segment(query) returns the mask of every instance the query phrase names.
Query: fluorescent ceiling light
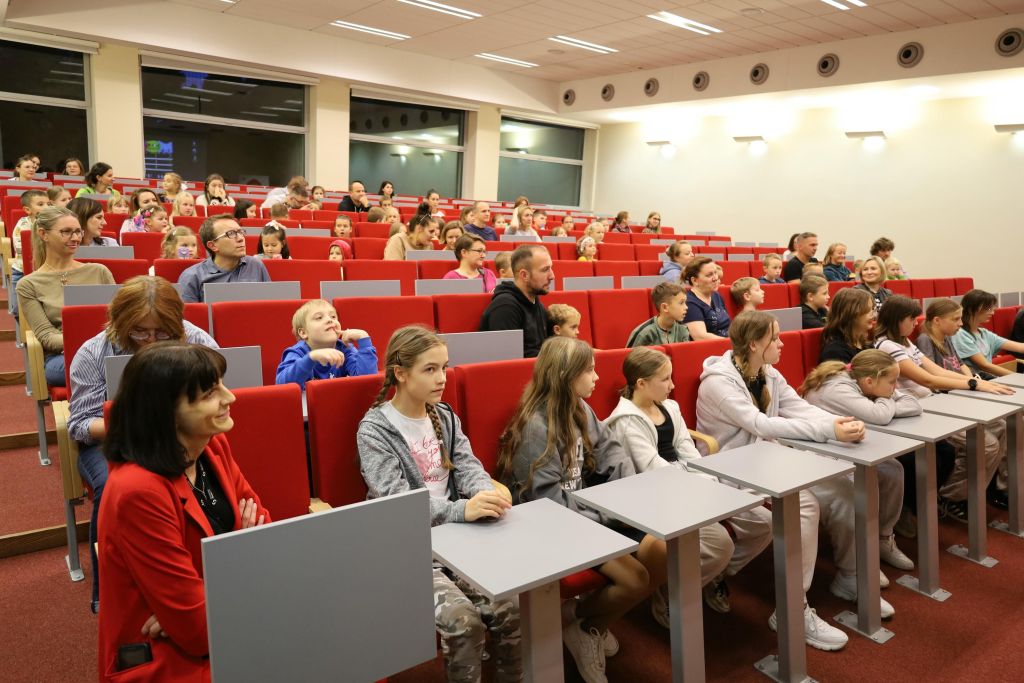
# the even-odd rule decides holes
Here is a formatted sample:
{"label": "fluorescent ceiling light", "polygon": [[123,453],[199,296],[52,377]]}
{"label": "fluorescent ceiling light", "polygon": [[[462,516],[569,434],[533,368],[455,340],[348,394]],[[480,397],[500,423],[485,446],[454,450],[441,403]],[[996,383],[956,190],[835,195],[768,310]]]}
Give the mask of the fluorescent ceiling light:
{"label": "fluorescent ceiling light", "polygon": [[848,0],[846,1],[853,5],[859,7],[867,7],[866,3],[861,0]]}
{"label": "fluorescent ceiling light", "polygon": [[721,33],[721,30],[713,27],[696,22],[666,11],[661,11],[654,14],[647,15],[648,18],[660,21],[668,24],[704,35],[709,35],[712,33]]}
{"label": "fluorescent ceiling light", "polygon": [[477,57],[499,62],[501,63],[528,68],[537,67],[537,64],[500,56],[489,53],[480,53],[475,55]]}
{"label": "fluorescent ceiling light", "polygon": [[604,46],[560,35],[554,37],[550,37],[549,40],[571,46],[593,51],[602,54],[608,54],[618,52],[618,50]]}
{"label": "fluorescent ceiling light", "polygon": [[304,102],[301,100],[287,99],[283,101],[288,104],[300,105]]}
{"label": "fluorescent ceiling light", "polygon": [[737,142],[743,143],[764,142],[763,136],[734,136],[733,139]]}
{"label": "fluorescent ceiling light", "polygon": [[843,4],[834,0],[820,0],[824,3],[843,11],[849,10],[850,8]]}
{"label": "fluorescent ceiling light", "polygon": [[181,99],[191,102],[198,100],[202,102],[211,102],[214,100],[212,98],[208,98],[197,96],[193,96],[183,95],[176,93],[164,93],[162,97],[167,97]]}
{"label": "fluorescent ceiling light", "polygon": [[876,131],[848,131],[844,133],[848,138],[855,139],[880,138],[885,140],[885,132],[878,130]]}
{"label": "fluorescent ceiling light", "polygon": [[211,90],[189,86],[182,86],[181,89],[186,91],[197,92],[216,95],[225,96],[230,96],[235,93]]}
{"label": "fluorescent ceiling light", "polygon": [[344,21],[336,20],[330,25],[337,27],[367,33],[378,36],[398,40],[408,39],[412,36],[384,30]]}
{"label": "fluorescent ceiling light", "polygon": [[75,85],[82,85],[84,81],[80,80],[75,80],[52,78],[44,78],[43,81],[50,83],[68,84]]}
{"label": "fluorescent ceiling light", "polygon": [[480,18],[482,15],[478,13],[429,0],[397,0],[402,3],[454,16],[465,19],[471,19]]}
{"label": "fluorescent ceiling light", "polygon": [[260,108],[271,111],[279,111],[298,112],[302,109],[296,108],[282,107],[261,105]]}

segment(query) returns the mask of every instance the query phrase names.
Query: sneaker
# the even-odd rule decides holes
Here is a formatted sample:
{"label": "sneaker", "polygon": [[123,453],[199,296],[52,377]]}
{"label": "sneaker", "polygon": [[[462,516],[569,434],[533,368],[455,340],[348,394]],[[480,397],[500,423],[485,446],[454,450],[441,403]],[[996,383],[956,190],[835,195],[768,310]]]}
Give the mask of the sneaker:
{"label": "sneaker", "polygon": [[879,555],[880,559],[895,568],[906,571],[913,570],[915,565],[912,560],[899,549],[895,542],[895,536],[890,536],[886,539],[881,539],[879,546]]}
{"label": "sneaker", "polygon": [[614,657],[619,651],[620,647],[619,642],[616,637],[610,630],[606,630],[603,637],[603,646],[605,657]]}
{"label": "sneaker", "polygon": [[[857,594],[856,575],[843,576],[842,574],[837,573],[830,587],[830,592],[838,598],[853,602],[857,601]],[[885,600],[880,598],[880,611],[882,619],[888,619],[894,616],[895,611],[891,604]]]}
{"label": "sneaker", "polygon": [[990,505],[1002,510],[1009,510],[1009,501],[1007,492],[996,489],[990,489],[987,498]]}
{"label": "sneaker", "polygon": [[966,524],[969,519],[966,501],[954,501],[944,498],[940,498],[938,502],[939,514],[940,518],[961,522]]}
{"label": "sneaker", "polygon": [[[839,651],[848,643],[848,637],[845,632],[828,624],[817,616],[816,611],[805,604],[804,614],[805,640],[806,644],[818,649],[826,651]],[[773,631],[777,631],[777,618],[774,611],[769,619],[769,626]]]}
{"label": "sneaker", "polygon": [[658,624],[667,629],[671,629],[669,610],[668,589],[667,585],[661,584],[651,595],[651,610],[653,618]]}
{"label": "sneaker", "polygon": [[729,588],[725,581],[724,574],[714,579],[704,587],[702,591],[704,602],[713,610],[720,613],[729,613],[731,609]]}
{"label": "sneaker", "polygon": [[577,620],[562,629],[563,643],[572,656],[582,679],[587,683],[607,683],[605,672],[605,658],[602,634],[593,628],[584,631],[580,620]]}
{"label": "sneaker", "polygon": [[576,609],[578,605],[578,600],[575,598],[571,598],[561,602],[561,623],[563,628],[573,623],[577,619],[576,614]]}
{"label": "sneaker", "polygon": [[890,582],[887,576],[879,569],[879,582],[880,588],[884,589],[890,587]]}
{"label": "sneaker", "polygon": [[917,521],[914,512],[908,508],[904,507],[899,518],[894,527],[894,532],[898,535],[905,538],[912,539],[916,537],[917,533]]}

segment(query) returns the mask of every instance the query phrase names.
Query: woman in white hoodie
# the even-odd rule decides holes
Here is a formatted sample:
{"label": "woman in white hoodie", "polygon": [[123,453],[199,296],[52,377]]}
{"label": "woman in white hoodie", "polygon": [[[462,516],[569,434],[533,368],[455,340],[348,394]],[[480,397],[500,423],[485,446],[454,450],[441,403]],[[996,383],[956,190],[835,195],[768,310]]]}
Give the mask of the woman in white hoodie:
{"label": "woman in white hoodie", "polygon": [[[864,434],[864,424],[851,417],[837,417],[807,403],[787,383],[783,376],[772,366],[779,361],[783,344],[779,337],[779,325],[774,316],[761,310],[740,313],[732,323],[728,332],[733,349],[705,360],[697,398],[697,430],[715,438],[723,451],[765,440],[784,438],[806,439],[823,442],[833,438],[845,442],[860,441]],[[804,490],[799,493],[804,592],[810,588],[816,559],[819,510],[817,499],[810,491]],[[832,651],[842,649],[848,640],[846,634],[818,617],[805,601],[804,622],[806,643],[818,649]],[[769,627],[776,629],[776,617],[774,612],[769,619]]]}
{"label": "woman in white hoodie", "polygon": [[[632,461],[638,473],[665,467],[676,467],[716,481],[714,477],[688,468],[686,463],[701,457],[687,428],[677,402],[668,398],[673,389],[671,360],[665,353],[650,347],[639,347],[632,350],[623,362],[623,373],[626,380],[618,404],[605,423]],[[729,593],[723,577],[734,575],[762,551],[771,542],[771,514],[765,507],[759,507],[718,524],[712,524],[700,530],[701,569],[705,603],[714,610],[724,613],[730,611]],[[652,596],[652,610],[659,623],[668,628],[668,607],[666,586],[662,585]]]}

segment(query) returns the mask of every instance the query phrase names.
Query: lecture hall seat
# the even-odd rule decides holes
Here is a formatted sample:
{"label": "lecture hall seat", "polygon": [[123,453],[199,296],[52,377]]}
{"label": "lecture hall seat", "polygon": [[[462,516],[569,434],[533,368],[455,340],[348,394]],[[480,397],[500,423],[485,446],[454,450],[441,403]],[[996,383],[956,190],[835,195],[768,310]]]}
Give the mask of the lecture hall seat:
{"label": "lecture hall seat", "polygon": [[569,305],[576,309],[581,314],[581,320],[578,337],[589,344],[594,345],[592,320],[590,314],[589,293],[585,291],[560,291],[556,290],[543,297],[542,301],[547,308],[558,303]]}
{"label": "lecture hall seat", "polygon": [[594,346],[600,349],[620,349],[625,347],[630,332],[638,325],[649,318],[649,293],[643,289],[629,289],[625,290],[594,290],[589,292],[590,315],[593,332]]}
{"label": "lecture hall seat", "polygon": [[492,295],[485,293],[475,293],[473,294],[448,294],[432,296],[436,323],[439,333],[450,333],[474,332],[479,330],[480,320],[484,311],[491,302]]}
{"label": "lecture hall seat", "polygon": [[321,299],[321,293],[320,282],[325,281],[341,281],[342,263],[325,259],[316,260],[310,259],[268,259],[263,262],[272,281],[299,281],[302,299]]}
{"label": "lecture hall seat", "polygon": [[640,274],[639,265],[636,261],[631,260],[615,261],[606,261],[598,260],[593,263],[595,276],[612,276],[615,288],[620,288],[622,285],[622,278],[625,276],[637,276]]}
{"label": "lecture hall seat", "polygon": [[588,262],[572,260],[555,260],[552,266],[555,281],[554,286],[556,290],[562,290],[565,277],[590,277],[594,276],[594,268],[592,262]]}
{"label": "lecture hall seat", "polygon": [[305,300],[288,300],[274,301],[258,300],[254,301],[218,302],[210,305],[215,340],[221,347],[256,346],[261,347],[261,355],[264,385],[275,385],[276,371],[284,350],[297,342],[291,327],[292,316]]}
{"label": "lecture hall seat", "polygon": [[370,336],[377,351],[379,368],[383,369],[387,345],[395,330],[404,326],[418,324],[434,330],[435,324],[433,302],[430,296],[400,296],[396,297],[337,297],[333,301],[343,328],[355,328],[365,330]]}
{"label": "lecture hall seat", "polygon": [[[387,261],[359,258],[347,260],[343,262],[345,280],[398,280],[401,284],[401,292],[403,296],[415,296],[415,281],[417,277],[417,263],[412,261]],[[360,238],[355,238],[356,248],[358,254]]]}
{"label": "lecture hall seat", "polygon": [[711,356],[719,356],[732,347],[727,338],[665,345],[665,349],[672,360],[673,367],[672,380],[675,387],[671,396],[679,403],[681,412],[688,427],[696,430],[696,407],[697,393],[704,360]]}
{"label": "lecture hall seat", "polygon": [[95,263],[103,265],[109,269],[117,284],[122,284],[130,278],[141,275],[148,275],[149,271],[150,261],[143,259],[77,259],[84,263]]}
{"label": "lecture hall seat", "polygon": [[192,266],[203,262],[204,259],[157,259],[153,261],[154,275],[162,277],[173,284],[177,283],[180,276],[183,271]]}

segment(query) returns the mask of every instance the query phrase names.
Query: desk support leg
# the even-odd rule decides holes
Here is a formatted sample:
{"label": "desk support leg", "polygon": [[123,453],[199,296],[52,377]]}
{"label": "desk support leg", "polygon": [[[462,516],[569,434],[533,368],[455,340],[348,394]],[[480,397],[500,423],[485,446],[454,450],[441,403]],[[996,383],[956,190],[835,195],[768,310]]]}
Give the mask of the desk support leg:
{"label": "desk support leg", "polygon": [[700,562],[699,531],[693,531],[682,536],[667,541],[667,558],[669,590],[673,683],[703,682],[705,678],[704,647]]}
{"label": "desk support leg", "polygon": [[1019,411],[1007,418],[1007,451],[1009,512],[1007,522],[993,521],[990,526],[998,530],[1020,537],[1024,537],[1024,481],[1021,477],[1021,470],[1024,465],[1024,411]]}
{"label": "desk support leg", "polygon": [[985,491],[986,487],[984,453],[985,431],[983,425],[977,425],[967,430],[968,509],[968,547],[957,545],[951,546],[947,551],[986,567],[991,567],[998,563],[996,559],[987,556],[987,515]]}
{"label": "desk support leg", "polygon": [[804,630],[804,596],[802,580],[799,491],[780,498],[772,498],[773,553],[774,557],[776,610],[779,655],[766,657],[755,664],[755,668],[774,680],[783,683],[796,683],[809,680],[806,670],[806,656]]}
{"label": "desk support leg", "polygon": [[938,601],[944,601],[950,597],[951,593],[939,587],[939,556],[937,532],[938,526],[936,468],[936,443],[927,443],[915,452],[916,489],[917,505],[918,577],[904,575],[897,579],[897,583]]}
{"label": "desk support leg", "polygon": [[856,464],[854,480],[856,554],[857,572],[857,614],[846,610],[835,617],[837,621],[855,632],[880,644],[887,642],[894,634],[881,626],[879,572],[879,508],[878,473],[875,467]]}
{"label": "desk support leg", "polygon": [[556,581],[520,594],[520,615],[525,681],[529,683],[560,683],[564,682],[562,651],[561,618],[559,585]]}

